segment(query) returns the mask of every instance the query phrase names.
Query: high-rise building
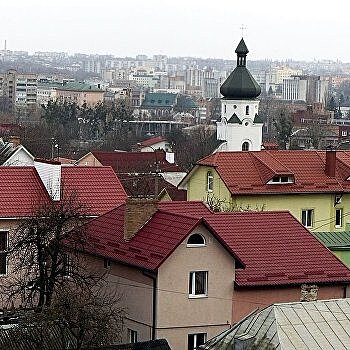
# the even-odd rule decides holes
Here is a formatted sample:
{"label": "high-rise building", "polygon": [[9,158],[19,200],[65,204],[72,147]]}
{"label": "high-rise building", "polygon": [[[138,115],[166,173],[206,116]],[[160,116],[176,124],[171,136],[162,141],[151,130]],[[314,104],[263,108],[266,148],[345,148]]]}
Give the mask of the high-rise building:
{"label": "high-rise building", "polygon": [[38,78],[37,74],[29,73],[19,73],[15,70],[10,70],[5,73],[0,74],[0,94],[8,98],[10,103],[11,107],[18,107],[25,106],[36,105],[37,101],[37,94]]}
{"label": "high-rise building", "polygon": [[286,100],[296,101],[297,100],[303,101],[309,104],[313,103],[318,102],[325,104],[327,99],[329,81],[319,76],[313,76],[302,75],[298,76],[293,76],[289,78],[283,80],[282,91],[282,98]]}

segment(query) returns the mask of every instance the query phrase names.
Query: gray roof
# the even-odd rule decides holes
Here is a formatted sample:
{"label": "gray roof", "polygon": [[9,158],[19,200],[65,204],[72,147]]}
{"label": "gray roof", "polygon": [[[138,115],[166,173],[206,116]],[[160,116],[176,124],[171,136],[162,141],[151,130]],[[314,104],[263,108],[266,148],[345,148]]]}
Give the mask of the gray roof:
{"label": "gray roof", "polygon": [[166,339],[155,339],[157,340],[153,340],[142,342],[132,343],[116,345],[106,346],[91,348],[84,348],[84,350],[171,350],[171,349]]}
{"label": "gray roof", "polygon": [[230,329],[211,339],[202,347],[203,349],[238,350],[244,349],[269,350],[302,350],[307,349],[318,350],[325,350],[332,349],[343,350],[350,349],[350,298],[308,302],[301,302],[274,304],[258,312],[251,314]]}
{"label": "gray roof", "polygon": [[2,165],[16,150],[18,146],[14,146],[11,142],[7,142],[5,143],[1,140],[3,142],[0,142],[0,165]]}

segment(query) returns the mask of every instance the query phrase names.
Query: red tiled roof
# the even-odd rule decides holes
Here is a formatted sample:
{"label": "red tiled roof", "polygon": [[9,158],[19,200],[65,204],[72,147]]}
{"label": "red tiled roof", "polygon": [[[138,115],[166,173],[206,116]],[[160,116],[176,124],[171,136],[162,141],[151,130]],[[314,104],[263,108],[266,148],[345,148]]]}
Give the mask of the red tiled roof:
{"label": "red tiled roof", "polygon": [[41,204],[48,204],[51,200],[34,167],[25,166],[19,167],[15,166],[7,167],[0,167],[0,218],[7,218],[11,217],[13,218],[30,216]]}
{"label": "red tiled roof", "polygon": [[161,172],[182,172],[178,165],[170,163],[166,160],[166,155],[164,151],[148,152],[114,152],[94,151],[90,152],[95,156],[100,163],[105,166],[111,166],[117,174],[124,173],[144,173],[155,172],[157,163]]}
{"label": "red tiled roof", "polygon": [[[346,151],[337,151],[336,174],[334,178],[327,176],[325,172],[326,151],[306,150],[298,151],[286,150],[264,150],[253,152],[219,152],[208,156],[197,162],[197,165],[203,165],[214,166],[216,170],[232,194],[278,193],[303,193],[326,192],[350,192],[350,182],[346,180],[350,175],[350,152]],[[266,184],[272,177],[280,175],[289,175],[294,177],[295,182],[292,184]]]}
{"label": "red tiled roof", "polygon": [[[63,196],[68,195],[74,191],[77,195],[80,201],[85,205],[90,215],[100,215],[125,202],[127,196],[116,175],[110,167],[62,167],[62,182]],[[10,167],[0,167],[0,217],[5,218],[25,217],[32,215],[38,207],[43,204],[49,204],[51,199],[34,167],[27,166],[21,167],[12,166]]]}
{"label": "red tiled roof", "polygon": [[324,246],[288,212],[255,212],[215,213],[211,211],[201,202],[160,202],[158,211],[130,241],[124,241],[123,235],[124,215],[125,206],[121,206],[87,224],[87,231],[92,239],[91,252],[128,264],[154,270],[167,258],[176,247],[193,229],[197,225],[203,222],[227,249],[237,255],[246,267],[242,270],[236,269],[236,286],[243,287],[278,285],[289,285],[305,283],[335,283],[350,282],[350,270]]}
{"label": "red tiled roof", "polygon": [[77,194],[78,198],[87,208],[89,214],[100,215],[108,211],[125,202],[127,196],[120,182],[111,167],[87,166],[82,167],[62,167],[62,179],[63,193],[67,195],[73,191]]}
{"label": "red tiled roof", "polygon": [[157,136],[157,137],[150,138],[146,140],[145,140],[140,143],[142,147],[152,146],[153,145],[160,142],[166,141],[166,139],[165,138],[161,136]]}
{"label": "red tiled roof", "polygon": [[[90,240],[91,246],[87,248],[90,252],[127,264],[140,267],[151,270],[156,270],[186,237],[191,233],[193,229],[202,223],[206,223],[200,218],[196,218],[174,213],[165,212],[159,209],[152,217],[138,232],[130,241],[124,241],[124,222],[125,204],[100,217],[93,220],[86,224],[87,233]],[[229,248],[227,248],[239,264],[239,260]]]}
{"label": "red tiled roof", "polygon": [[319,283],[350,282],[350,270],[288,212],[238,212],[236,213],[216,213],[207,219],[211,226],[220,234],[222,238],[243,261],[246,266],[245,270],[236,270],[236,284],[241,287],[275,285],[285,285],[305,283]]}

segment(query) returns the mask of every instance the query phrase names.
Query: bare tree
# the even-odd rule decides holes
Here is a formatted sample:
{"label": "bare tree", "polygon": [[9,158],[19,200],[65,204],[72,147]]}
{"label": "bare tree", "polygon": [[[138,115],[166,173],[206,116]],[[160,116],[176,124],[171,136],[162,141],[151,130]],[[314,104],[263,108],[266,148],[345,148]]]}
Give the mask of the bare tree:
{"label": "bare tree", "polygon": [[35,307],[40,308],[50,305],[57,286],[65,285],[68,275],[71,282],[80,285],[91,283],[94,278],[85,271],[82,251],[87,243],[85,234],[81,227],[86,218],[85,207],[77,201],[76,196],[73,194],[64,200],[40,206],[30,218],[24,220],[10,237],[9,246],[9,264],[11,268],[11,273],[8,277],[6,285],[2,286],[6,291],[10,304],[18,304],[19,298],[26,307]]}
{"label": "bare tree", "polygon": [[[46,349],[51,348],[63,350],[64,349],[78,349],[117,344],[121,342],[121,336],[123,328],[124,309],[120,307],[120,297],[117,293],[113,293],[108,292],[105,285],[100,283],[93,288],[88,288],[84,286],[76,288],[69,284],[59,287],[59,290],[51,305],[42,309],[40,313],[36,312],[27,311],[20,316],[18,324],[12,328],[5,339],[11,342],[11,346],[18,345],[18,348],[24,348],[30,350]],[[6,346],[6,343],[0,345]]]}
{"label": "bare tree", "polygon": [[283,109],[284,110],[280,110],[276,117],[274,118],[273,123],[274,129],[275,127],[277,141],[280,147],[284,149],[286,149],[291,137],[292,133],[293,126],[293,122],[289,112],[288,111]]}

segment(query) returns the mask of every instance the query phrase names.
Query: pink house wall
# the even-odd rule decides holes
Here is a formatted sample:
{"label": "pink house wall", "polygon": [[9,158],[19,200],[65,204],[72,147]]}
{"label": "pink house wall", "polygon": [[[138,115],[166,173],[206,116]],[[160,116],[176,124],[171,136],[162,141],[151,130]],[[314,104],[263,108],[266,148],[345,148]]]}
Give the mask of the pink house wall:
{"label": "pink house wall", "polygon": [[[233,292],[232,315],[233,324],[235,323],[250,313],[257,309],[262,309],[273,303],[300,301],[301,291],[300,285],[299,286],[285,288],[279,287],[244,289],[237,289]],[[344,290],[348,288],[344,285],[334,285],[332,286],[319,286],[318,295],[318,299],[321,300],[339,298],[343,298],[345,293],[346,296],[349,292]]]}

